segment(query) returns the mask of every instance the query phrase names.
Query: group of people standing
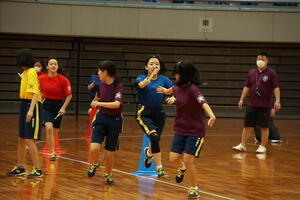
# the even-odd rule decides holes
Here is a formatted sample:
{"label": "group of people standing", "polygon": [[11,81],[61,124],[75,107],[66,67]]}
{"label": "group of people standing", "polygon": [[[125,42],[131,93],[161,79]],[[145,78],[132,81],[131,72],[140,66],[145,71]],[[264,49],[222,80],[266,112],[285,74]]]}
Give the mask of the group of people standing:
{"label": "group of people standing", "polygon": [[[19,176],[25,174],[25,164],[26,148],[27,146],[33,163],[33,168],[27,177],[29,178],[42,177],[43,173],[40,167],[38,156],[38,151],[34,140],[39,140],[41,137],[42,127],[45,126],[47,137],[47,141],[51,150],[50,160],[55,162],[56,158],[54,137],[57,137],[61,124],[63,115],[64,115],[72,97],[71,85],[68,79],[63,75],[59,73],[59,68],[58,61],[54,58],[50,58],[46,61],[46,65],[40,60],[35,61],[32,53],[30,49],[21,49],[17,55],[17,64],[23,71],[23,73],[19,75],[21,79],[20,88],[20,99],[19,132],[17,156],[18,156],[18,164],[6,174],[10,176]],[[43,73],[45,67],[48,73]]]}
{"label": "group of people standing", "polygon": [[[166,70],[164,63],[159,56],[150,56],[145,61],[145,73],[137,77],[133,85],[136,89],[140,105],[137,111],[136,118],[138,124],[150,140],[150,145],[144,149],[145,157],[144,163],[147,168],[151,167],[152,160],[155,160],[158,178],[166,175],[161,159],[160,140],[165,124],[165,112],[163,108],[163,103],[173,104],[176,102],[176,116],[174,128],[174,134],[170,154],[170,161],[177,170],[175,180],[178,184],[183,181],[185,173],[189,175],[191,186],[188,192],[188,198],[199,198],[199,191],[197,185],[197,173],[194,161],[198,158],[205,139],[206,124],[210,127],[214,125],[216,118],[208,103],[201,92],[199,74],[193,63],[186,61],[179,61],[174,67],[173,74],[176,80],[175,86],[170,79],[163,74]],[[44,100],[43,104],[44,108],[43,116],[49,143],[53,140],[52,136],[58,132],[63,114],[71,98],[71,87],[67,78],[57,73],[58,64],[56,59],[50,59],[47,63],[48,74],[41,75],[38,82],[37,75],[32,68],[32,54],[27,50],[22,50],[17,57],[18,65],[23,68],[20,96],[22,100],[20,118],[18,157],[18,165],[8,175],[21,175],[25,174],[24,164],[25,140],[29,146],[34,165],[34,173],[29,174],[28,177],[37,177],[42,176],[42,172],[39,168],[37,150],[33,139],[38,139],[34,133],[39,133],[40,127],[37,121],[39,114],[33,115],[43,98],[37,85],[40,85]],[[123,86],[116,72],[115,64],[111,61],[103,61],[98,64],[98,74],[93,76],[87,86],[91,91],[91,106],[98,109],[92,125],[92,131],[90,151],[91,159],[91,165],[87,173],[87,177],[93,177],[99,165],[99,154],[103,141],[105,141],[104,149],[105,183],[110,184],[115,184],[112,174],[114,153],[118,148],[123,125],[122,109],[123,93]],[[267,54],[258,54],[257,59],[257,68],[250,71],[239,103],[240,108],[243,104],[243,100],[249,95],[250,100],[246,111],[245,126],[241,143],[233,148],[239,151],[246,151],[245,144],[250,135],[251,127],[261,127],[262,133],[261,144],[256,152],[267,152],[265,147],[268,136],[269,114],[273,92],[275,96],[275,109],[280,110],[280,100],[279,83],[276,73],[272,70],[267,68]],[[52,148],[51,160],[55,160],[56,156]],[[26,62],[21,59],[25,53],[27,58]],[[207,122],[205,121],[205,112],[209,118]],[[23,93],[30,95],[24,97]]]}

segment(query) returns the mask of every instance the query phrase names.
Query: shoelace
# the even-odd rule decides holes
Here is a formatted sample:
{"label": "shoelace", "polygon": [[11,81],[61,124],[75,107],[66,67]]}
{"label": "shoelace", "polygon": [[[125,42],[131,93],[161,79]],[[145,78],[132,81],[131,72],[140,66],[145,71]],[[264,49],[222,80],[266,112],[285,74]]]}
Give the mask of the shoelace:
{"label": "shoelace", "polygon": [[92,165],[89,171],[90,172],[92,173],[97,167],[96,165]]}
{"label": "shoelace", "polygon": [[110,181],[114,180],[112,179],[112,175],[106,175],[106,179],[109,181]]}
{"label": "shoelace", "polygon": [[177,176],[180,177],[184,174],[185,170],[184,171],[180,169],[178,169],[177,172]]}
{"label": "shoelace", "polygon": [[37,169],[33,169],[30,174],[33,174],[40,175],[40,171],[39,173]]}
{"label": "shoelace", "polygon": [[192,195],[193,194],[197,195],[198,194],[198,190],[196,189],[190,189],[189,188],[188,193]]}
{"label": "shoelace", "polygon": [[19,167],[18,166],[14,166],[14,168],[10,171],[16,171]]}
{"label": "shoelace", "polygon": [[159,174],[163,174],[164,173],[164,169],[163,168],[159,168],[158,171]]}

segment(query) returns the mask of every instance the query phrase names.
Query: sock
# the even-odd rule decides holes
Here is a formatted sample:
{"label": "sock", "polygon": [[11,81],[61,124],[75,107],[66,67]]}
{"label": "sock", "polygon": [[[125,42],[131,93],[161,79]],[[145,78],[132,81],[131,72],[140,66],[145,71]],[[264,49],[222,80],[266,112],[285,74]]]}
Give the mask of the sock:
{"label": "sock", "polygon": [[156,168],[157,170],[161,168],[163,168],[163,166],[161,165],[160,165],[156,166]]}
{"label": "sock", "polygon": [[179,169],[182,171],[186,171],[186,169],[181,167]]}
{"label": "sock", "polygon": [[151,157],[153,156],[149,154],[149,148],[146,153],[147,155],[147,157]]}
{"label": "sock", "polygon": [[190,188],[193,189],[198,190],[198,187],[197,186],[194,186]]}

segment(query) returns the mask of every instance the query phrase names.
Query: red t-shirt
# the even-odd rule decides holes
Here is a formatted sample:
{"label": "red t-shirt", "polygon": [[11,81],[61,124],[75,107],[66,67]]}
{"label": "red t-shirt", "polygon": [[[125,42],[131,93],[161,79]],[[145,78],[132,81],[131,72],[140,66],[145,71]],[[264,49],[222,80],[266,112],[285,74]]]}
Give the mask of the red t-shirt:
{"label": "red t-shirt", "polygon": [[49,75],[48,74],[44,74],[38,77],[40,82],[40,87],[44,98],[49,99],[57,100],[61,100],[65,98],[67,96],[71,94],[72,94],[71,85],[68,79],[64,76],[60,74],[57,74],[57,76],[53,78],[49,77]]}
{"label": "red t-shirt", "polygon": [[42,75],[44,75],[44,73],[43,72],[39,72],[37,73],[38,77]]}

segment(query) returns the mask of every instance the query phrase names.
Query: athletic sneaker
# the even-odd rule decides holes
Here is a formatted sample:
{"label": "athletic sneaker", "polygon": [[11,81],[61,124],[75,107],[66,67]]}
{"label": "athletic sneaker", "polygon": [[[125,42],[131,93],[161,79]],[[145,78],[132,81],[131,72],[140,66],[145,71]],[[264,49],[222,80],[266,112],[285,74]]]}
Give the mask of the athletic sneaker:
{"label": "athletic sneaker", "polygon": [[256,153],[266,153],[267,150],[266,147],[265,147],[261,145],[259,145],[258,150],[257,148]]}
{"label": "athletic sneaker", "polygon": [[20,166],[15,166],[11,171],[7,172],[7,175],[10,176],[20,176],[25,175],[25,168]]}
{"label": "athletic sneaker", "polygon": [[200,196],[198,189],[198,187],[191,187],[188,191],[188,198],[190,199],[199,198]]}
{"label": "athletic sneaker", "polygon": [[36,178],[44,176],[43,175],[43,174],[42,170],[38,169],[39,168],[34,168],[31,172],[31,173],[26,176],[29,178]]}
{"label": "athletic sneaker", "polygon": [[157,168],[158,175],[157,176],[158,178],[163,177],[166,175],[163,167],[162,167],[158,169]]}
{"label": "athletic sneaker", "polygon": [[244,144],[240,143],[239,145],[231,147],[235,150],[238,151],[246,151],[246,146]]}
{"label": "athletic sneaker", "polygon": [[113,185],[114,184],[114,180],[113,179],[112,174],[106,174],[105,177],[105,182],[109,185]]}
{"label": "athletic sneaker", "polygon": [[281,143],[281,140],[270,140],[271,143]]}
{"label": "athletic sneaker", "polygon": [[182,182],[184,178],[184,174],[186,170],[184,169],[185,170],[178,168],[177,173],[175,178],[176,182],[177,183],[181,183]]}
{"label": "athletic sneaker", "polygon": [[89,177],[93,177],[95,175],[96,171],[96,169],[101,165],[98,163],[94,164],[93,163],[87,173],[88,178]]}
{"label": "athletic sneaker", "polygon": [[144,150],[145,158],[144,163],[146,168],[149,168],[151,166],[152,160],[152,156],[148,156],[147,151],[148,153],[149,147],[146,147]]}
{"label": "athletic sneaker", "polygon": [[50,161],[55,161],[56,159],[56,153],[51,153],[50,157]]}

